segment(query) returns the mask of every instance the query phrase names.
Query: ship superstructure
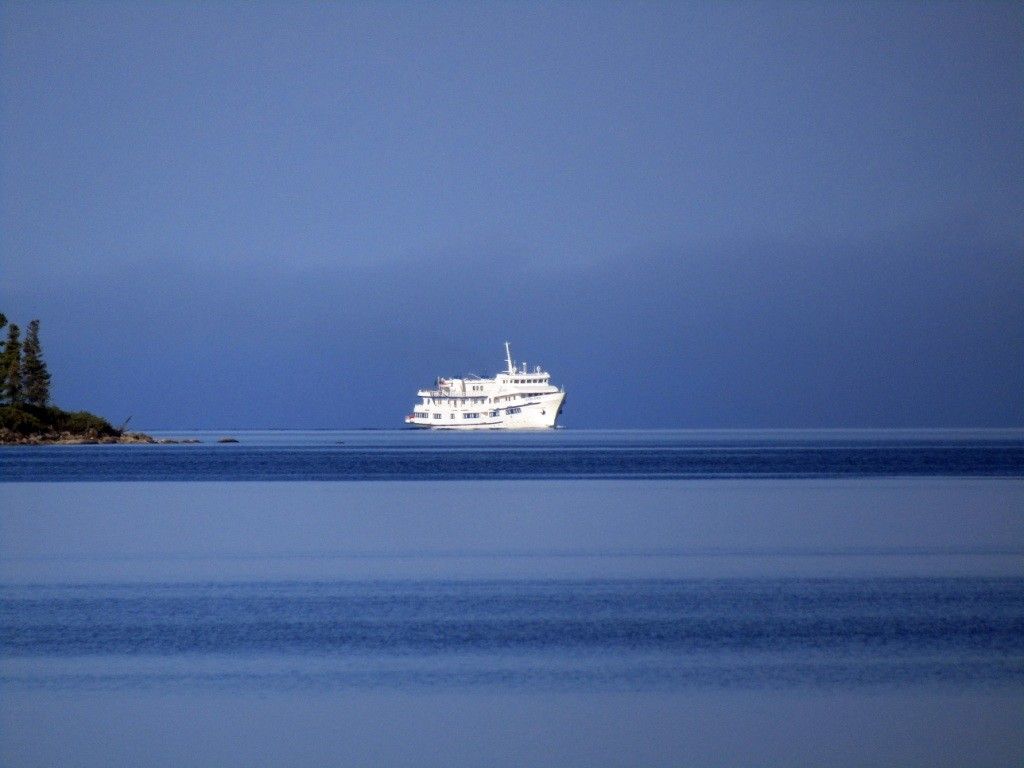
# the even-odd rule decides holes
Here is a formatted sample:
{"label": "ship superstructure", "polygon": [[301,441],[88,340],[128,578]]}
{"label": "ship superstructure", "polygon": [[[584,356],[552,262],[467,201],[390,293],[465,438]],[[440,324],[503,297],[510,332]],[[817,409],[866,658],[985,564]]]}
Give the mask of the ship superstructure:
{"label": "ship superstructure", "polygon": [[416,427],[438,429],[531,429],[554,428],[566,395],[563,389],[550,384],[550,375],[537,365],[531,372],[525,362],[517,364],[512,358],[509,343],[505,341],[506,370],[498,373],[492,378],[483,378],[473,375],[456,378],[437,378],[434,388],[418,390],[417,397],[421,399],[405,419],[405,423]]}

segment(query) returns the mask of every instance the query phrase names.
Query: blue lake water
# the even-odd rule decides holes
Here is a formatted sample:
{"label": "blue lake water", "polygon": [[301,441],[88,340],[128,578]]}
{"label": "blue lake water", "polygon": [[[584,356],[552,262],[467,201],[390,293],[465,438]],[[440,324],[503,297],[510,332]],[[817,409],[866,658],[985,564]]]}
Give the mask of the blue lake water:
{"label": "blue lake water", "polygon": [[157,433],[167,438],[197,437],[204,441],[197,445],[61,446],[6,447],[0,450],[0,481],[64,481],[171,480],[186,481],[333,480],[612,479],[689,479],[719,477],[990,476],[1018,476],[1024,473],[1024,434],[1008,431],[887,433],[883,432],[770,432],[612,431],[604,432],[560,430],[518,434],[491,432],[451,433],[410,430],[398,431],[240,433],[237,443],[220,444],[212,433]]}
{"label": "blue lake water", "polygon": [[816,433],[558,432],[525,435],[444,435],[410,432],[233,433],[240,444],[215,444],[216,432],[197,445],[0,448],[0,765],[875,765],[1013,765],[1024,760],[1024,441],[1021,432]]}
{"label": "blue lake water", "polygon": [[1024,685],[1024,581],[1014,578],[834,579],[764,579],[316,582],[30,586],[5,589],[0,602],[0,646],[5,656],[3,681],[8,685],[71,690],[196,686],[246,689],[451,688],[670,690],[690,688],[892,688],[913,683],[981,687]]}

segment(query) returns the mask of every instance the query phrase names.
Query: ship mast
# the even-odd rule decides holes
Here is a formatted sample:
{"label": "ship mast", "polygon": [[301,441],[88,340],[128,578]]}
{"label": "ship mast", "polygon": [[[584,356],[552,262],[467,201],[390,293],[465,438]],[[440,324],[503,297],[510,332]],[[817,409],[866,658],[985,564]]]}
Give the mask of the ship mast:
{"label": "ship mast", "polygon": [[507,371],[509,375],[514,374],[514,366],[510,351],[510,345],[508,341],[505,341],[506,356],[507,366]]}

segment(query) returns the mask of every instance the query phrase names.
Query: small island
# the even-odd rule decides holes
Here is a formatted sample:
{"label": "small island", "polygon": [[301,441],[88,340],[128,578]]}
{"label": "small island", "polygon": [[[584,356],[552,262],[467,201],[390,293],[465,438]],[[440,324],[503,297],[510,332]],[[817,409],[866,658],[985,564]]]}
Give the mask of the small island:
{"label": "small island", "polygon": [[39,320],[32,320],[28,325],[25,340],[21,341],[19,325],[9,324],[6,317],[0,312],[0,329],[8,328],[7,338],[0,351],[0,444],[36,445],[41,444],[153,443],[174,442],[155,439],[148,435],[112,426],[106,419],[85,411],[69,412],[50,404],[50,375],[43,357],[39,336]]}

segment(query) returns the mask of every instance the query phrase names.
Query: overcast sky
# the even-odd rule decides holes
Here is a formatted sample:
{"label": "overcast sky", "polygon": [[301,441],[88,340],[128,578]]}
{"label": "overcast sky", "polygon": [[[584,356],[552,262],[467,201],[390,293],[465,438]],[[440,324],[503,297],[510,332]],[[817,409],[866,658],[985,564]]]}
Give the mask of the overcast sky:
{"label": "overcast sky", "polygon": [[897,427],[1024,425],[1024,8],[1021,4],[471,3],[6,3],[0,4],[0,311],[21,325],[39,317],[57,403],[145,428],[400,427],[416,390],[441,375],[498,371],[507,337],[517,358],[546,366],[569,393],[563,423],[571,427]]}

